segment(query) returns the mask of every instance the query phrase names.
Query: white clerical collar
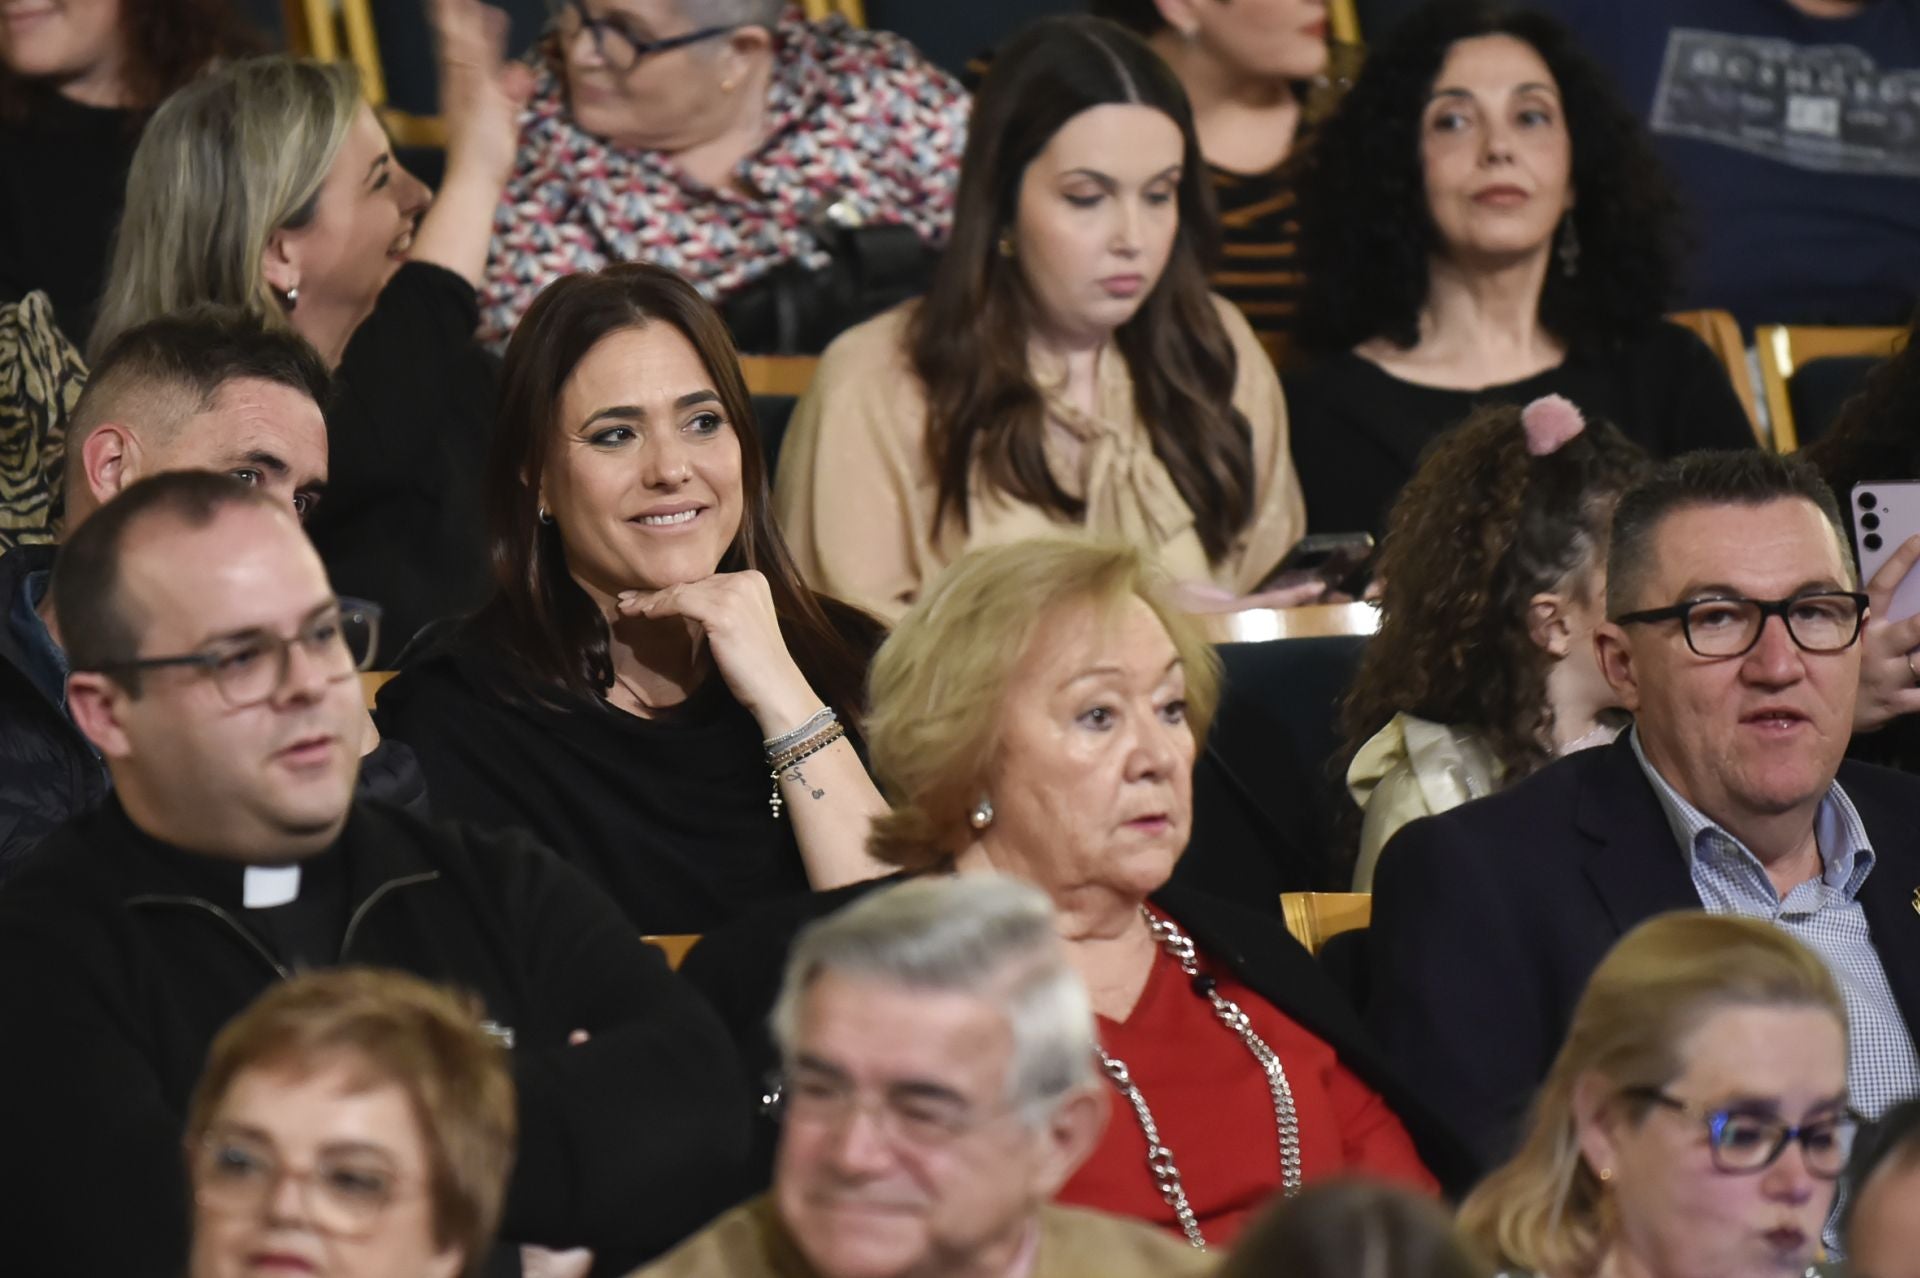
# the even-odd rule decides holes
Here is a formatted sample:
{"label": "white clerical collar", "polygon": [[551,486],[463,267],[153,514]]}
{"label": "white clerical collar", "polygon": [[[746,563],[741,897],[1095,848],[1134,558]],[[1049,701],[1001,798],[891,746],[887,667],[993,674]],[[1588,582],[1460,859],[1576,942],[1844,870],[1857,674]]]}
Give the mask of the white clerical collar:
{"label": "white clerical collar", "polygon": [[248,909],[265,909],[289,904],[298,898],[302,868],[297,864],[283,866],[248,866],[243,875],[243,906]]}

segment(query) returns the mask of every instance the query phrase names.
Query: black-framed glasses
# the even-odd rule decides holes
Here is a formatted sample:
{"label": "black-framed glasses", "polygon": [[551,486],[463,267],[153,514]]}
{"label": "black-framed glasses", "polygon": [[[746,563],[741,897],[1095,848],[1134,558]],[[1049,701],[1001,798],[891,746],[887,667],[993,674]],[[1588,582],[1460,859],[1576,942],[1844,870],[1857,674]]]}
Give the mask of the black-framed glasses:
{"label": "black-framed glasses", "polygon": [[294,647],[330,681],[343,680],[368,667],[377,648],[381,609],[368,601],[341,598],[311,616],[291,638],[259,630],[221,639],[196,652],[100,664],[98,672],[109,674],[175,667],[195,668],[212,680],[231,708],[242,709],[268,700],[287,681]]}
{"label": "black-framed glasses", "polygon": [[1811,591],[1776,600],[1757,600],[1734,596],[1704,597],[1661,608],[1626,613],[1613,619],[1618,624],[1647,624],[1679,619],[1689,648],[1699,656],[1715,658],[1743,656],[1756,646],[1769,616],[1781,617],[1793,642],[1805,652],[1827,654],[1845,650],[1858,640],[1870,599],[1865,593],[1845,591]]}
{"label": "black-framed glasses", "polygon": [[563,0],[556,15],[559,33],[564,43],[570,44],[583,29],[588,32],[599,57],[614,73],[624,75],[648,57],[731,33],[742,24],[714,25],[679,35],[658,39],[648,39],[638,34],[621,14],[596,19],[587,11],[584,0]]}
{"label": "black-framed glasses", "polygon": [[286,1178],[298,1182],[309,1222],[319,1231],[348,1240],[365,1237],[396,1202],[426,1191],[424,1184],[407,1177],[386,1153],[375,1149],[324,1150],[310,1168],[295,1169],[286,1163],[272,1144],[249,1135],[209,1135],[200,1142],[193,1160],[195,1200],[204,1209],[232,1215],[258,1213]]}
{"label": "black-framed glasses", "polygon": [[1717,1170],[1730,1174],[1755,1174],[1773,1165],[1791,1142],[1800,1143],[1808,1173],[1822,1179],[1837,1179],[1844,1170],[1863,1119],[1846,1107],[1794,1126],[1776,1116],[1743,1108],[1705,1108],[1672,1096],[1659,1087],[1639,1086],[1622,1089],[1621,1095],[1654,1103],[1704,1123],[1708,1131],[1712,1160]]}

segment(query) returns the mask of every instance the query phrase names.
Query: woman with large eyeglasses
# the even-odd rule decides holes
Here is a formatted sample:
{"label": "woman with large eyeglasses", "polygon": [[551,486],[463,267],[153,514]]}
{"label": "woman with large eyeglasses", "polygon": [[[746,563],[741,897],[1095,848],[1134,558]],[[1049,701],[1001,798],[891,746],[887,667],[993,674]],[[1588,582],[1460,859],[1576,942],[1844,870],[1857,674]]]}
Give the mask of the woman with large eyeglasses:
{"label": "woman with large eyeglasses", "polygon": [[[742,349],[770,349],[776,308],[751,304],[769,298],[776,273],[789,277],[822,269],[837,228],[901,227],[912,233],[885,239],[888,257],[916,263],[947,237],[969,104],[961,86],[896,35],[853,29],[840,18],[808,23],[788,0],[552,0],[554,20],[532,56],[539,80],[521,122],[519,153],[503,199],[482,294],[482,338],[499,346],[541,289],[560,276],[629,260],[671,267],[724,308]],[[921,267],[908,266],[909,280],[890,301],[919,290]],[[804,333],[806,347],[818,350],[833,333]],[[815,298],[797,278],[786,296]]]}
{"label": "woman with large eyeglasses", "polygon": [[1551,1278],[1799,1278],[1812,1264],[1859,1119],[1848,1106],[1846,1007],[1833,975],[1814,952],[1764,920],[1677,912],[1656,918],[1627,933],[1594,972],[1555,1063],[1535,1099],[1531,1123],[1519,1152],[1469,1196],[1460,1213],[1464,1231],[1509,1269]]}
{"label": "woman with large eyeglasses", "polygon": [[[484,1029],[477,1005],[403,973],[346,967],[299,976],[268,991],[215,1039],[191,1107],[184,1145],[195,1198],[190,1278],[231,1278],[269,1272],[302,1273],[321,1278],[472,1278],[486,1270],[516,1142],[515,1092],[505,1049]],[[528,1260],[548,1264],[554,1254],[535,1252]]]}

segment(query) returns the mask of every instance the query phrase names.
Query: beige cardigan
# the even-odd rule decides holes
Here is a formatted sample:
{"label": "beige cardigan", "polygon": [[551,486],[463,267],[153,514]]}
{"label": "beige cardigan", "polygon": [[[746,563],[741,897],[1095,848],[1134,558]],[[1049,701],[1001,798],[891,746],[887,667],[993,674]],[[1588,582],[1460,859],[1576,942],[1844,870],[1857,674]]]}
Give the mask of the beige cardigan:
{"label": "beige cardigan", "polygon": [[[1073,530],[1077,525],[985,486],[977,475],[969,487],[969,528],[950,515],[936,533],[933,524],[938,479],[926,452],[927,409],[922,385],[908,360],[903,341],[912,301],[845,332],[828,347],[809,390],[797,405],[782,448],[774,497],[777,516],[802,572],[815,588],[895,621],[948,563],[970,548]],[[1050,396],[1046,455],[1061,488],[1086,502],[1084,530],[1152,550],[1173,577],[1247,593],[1257,585],[1305,530],[1304,506],[1290,454],[1285,402],[1271,362],[1239,310],[1215,296],[1213,303],[1233,343],[1238,369],[1233,401],[1251,425],[1256,504],[1253,517],[1224,561],[1209,565],[1189,511],[1135,413],[1131,377],[1116,349],[1106,347],[1098,364],[1097,413],[1084,414]]]}

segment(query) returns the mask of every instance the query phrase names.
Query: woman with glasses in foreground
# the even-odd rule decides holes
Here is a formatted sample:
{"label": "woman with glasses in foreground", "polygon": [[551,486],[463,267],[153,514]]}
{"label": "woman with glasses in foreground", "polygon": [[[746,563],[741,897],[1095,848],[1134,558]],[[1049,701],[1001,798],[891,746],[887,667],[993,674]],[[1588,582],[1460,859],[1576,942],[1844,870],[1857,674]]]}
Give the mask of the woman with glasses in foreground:
{"label": "woman with glasses in foreground", "polygon": [[191,1108],[185,1146],[195,1198],[191,1278],[229,1278],[263,1272],[302,1272],[326,1278],[462,1278],[484,1271],[517,1138],[513,1086],[505,1049],[482,1028],[478,1006],[406,974],[347,967],[298,977],[275,987],[228,1025],[214,1042]]}
{"label": "woman with glasses in foreground", "polygon": [[1509,1268],[1549,1278],[1759,1278],[1804,1274],[1813,1261],[1858,1121],[1848,1106],[1846,1012],[1841,993],[1820,957],[1763,920],[1694,913],[1658,916],[1625,935],[1596,970],[1576,1010],[1565,1043],[1535,1099],[1531,1122],[1519,1152],[1469,1196],[1460,1214],[1465,1233]]}
{"label": "woman with glasses in foreground", "polygon": [[[552,0],[555,19],[531,56],[538,82],[521,120],[520,146],[498,218],[482,295],[482,339],[502,345],[538,292],[559,276],[632,260],[673,268],[722,306],[781,274],[806,276],[825,267],[834,235],[855,228],[902,227],[905,232],[866,238],[923,270],[924,246],[945,242],[970,104],[959,84],[894,34],[852,29],[840,18],[809,24],[784,0]],[[755,330],[776,327],[730,311],[729,322],[744,349],[769,349]],[[783,301],[815,296],[797,279]],[[819,331],[804,344],[817,350],[833,333]],[[921,287],[917,274],[901,297]]]}

